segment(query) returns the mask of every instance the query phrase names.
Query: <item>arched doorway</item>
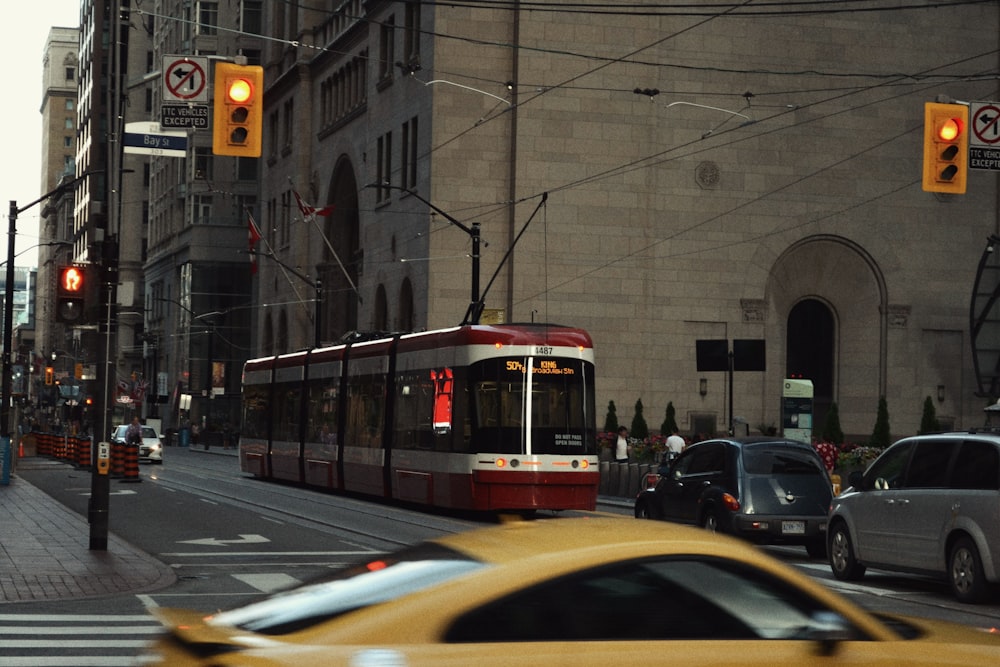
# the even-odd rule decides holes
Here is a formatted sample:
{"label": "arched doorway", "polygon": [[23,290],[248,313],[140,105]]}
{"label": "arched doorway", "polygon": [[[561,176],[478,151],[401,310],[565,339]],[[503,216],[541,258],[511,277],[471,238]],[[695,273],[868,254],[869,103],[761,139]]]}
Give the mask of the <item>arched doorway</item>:
{"label": "arched doorway", "polygon": [[830,307],[819,299],[807,298],[794,305],[787,318],[785,368],[788,377],[811,380],[813,384],[813,435],[819,438],[828,411],[834,400],[835,370],[836,319]]}

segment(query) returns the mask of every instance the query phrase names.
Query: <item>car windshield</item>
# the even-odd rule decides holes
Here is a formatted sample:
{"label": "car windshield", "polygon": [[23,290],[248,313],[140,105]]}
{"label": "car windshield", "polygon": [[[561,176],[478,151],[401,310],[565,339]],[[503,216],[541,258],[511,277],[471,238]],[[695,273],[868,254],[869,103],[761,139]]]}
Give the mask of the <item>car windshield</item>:
{"label": "car windshield", "polygon": [[823,472],[818,459],[809,452],[798,448],[788,447],[769,443],[765,444],[746,446],[743,452],[743,460],[746,473],[753,475],[813,475]]}
{"label": "car windshield", "polygon": [[326,578],[307,583],[252,604],[216,615],[211,619],[210,624],[233,626],[257,633],[276,635],[298,631],[361,608],[392,600],[447,581],[488,566],[440,545],[428,544],[399,552],[390,557],[380,556]]}
{"label": "car windshield", "polygon": [[156,433],[154,429],[150,427],[142,427],[141,434],[142,438],[147,438],[156,439],[157,437]]}

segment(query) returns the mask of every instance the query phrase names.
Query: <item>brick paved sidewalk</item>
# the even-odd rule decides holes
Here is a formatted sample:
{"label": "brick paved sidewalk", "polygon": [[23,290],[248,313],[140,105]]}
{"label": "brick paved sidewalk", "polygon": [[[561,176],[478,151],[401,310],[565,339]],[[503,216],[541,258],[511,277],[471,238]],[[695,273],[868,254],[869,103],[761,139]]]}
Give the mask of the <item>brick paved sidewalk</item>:
{"label": "brick paved sidewalk", "polygon": [[[80,598],[156,590],[171,585],[177,579],[171,568],[112,534],[108,536],[107,551],[90,551],[90,527],[87,521],[20,477],[14,475],[7,486],[0,485],[0,603]],[[22,459],[22,463],[29,463],[31,459]]]}

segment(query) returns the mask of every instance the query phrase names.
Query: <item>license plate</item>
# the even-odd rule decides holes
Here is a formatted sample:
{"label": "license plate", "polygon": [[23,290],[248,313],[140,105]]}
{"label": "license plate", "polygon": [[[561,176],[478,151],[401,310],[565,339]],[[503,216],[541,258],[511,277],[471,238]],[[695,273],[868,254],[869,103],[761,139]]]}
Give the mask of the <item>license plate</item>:
{"label": "license plate", "polygon": [[782,534],[805,534],[805,521],[782,521]]}

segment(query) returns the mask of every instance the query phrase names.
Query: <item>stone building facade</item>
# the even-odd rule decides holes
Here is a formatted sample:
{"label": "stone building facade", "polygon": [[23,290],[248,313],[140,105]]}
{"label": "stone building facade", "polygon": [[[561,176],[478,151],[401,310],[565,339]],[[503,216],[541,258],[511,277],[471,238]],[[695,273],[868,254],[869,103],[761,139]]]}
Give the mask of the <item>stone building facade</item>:
{"label": "stone building facade", "polygon": [[[733,415],[751,430],[782,425],[782,379],[801,376],[815,381],[816,432],[831,403],[837,402],[843,431],[861,440],[871,433],[880,396],[886,397],[894,435],[915,432],[925,397],[932,395],[941,421],[963,428],[982,424],[982,408],[997,397],[976,396],[968,334],[969,298],[984,240],[997,230],[996,177],[973,171],[967,195],[947,197],[921,191],[923,103],[947,99],[963,101],[995,98],[997,7],[992,3],[960,5],[943,12],[919,3],[871,12],[742,7],[637,11],[596,4],[590,13],[519,7],[516,2],[486,7],[355,0],[341,3],[266,4],[264,25],[273,27],[264,54],[267,114],[261,188],[263,227],[277,258],[322,279],[321,323],[327,341],[353,329],[437,328],[461,322],[470,302],[470,236],[424,202],[468,226],[476,221],[482,232],[481,279],[488,316],[511,321],[545,321],[582,326],[593,334],[598,360],[598,423],[611,400],[626,425],[639,398],[654,431],[672,402],[684,433],[724,431]],[[285,304],[261,312],[256,333],[261,354],[309,346],[314,312],[305,286],[264,262],[257,287],[260,303]],[[764,341],[766,370],[733,372],[731,397],[728,373],[697,369],[697,340]],[[310,218],[297,209],[296,192],[310,205],[334,205],[331,215]]]}

